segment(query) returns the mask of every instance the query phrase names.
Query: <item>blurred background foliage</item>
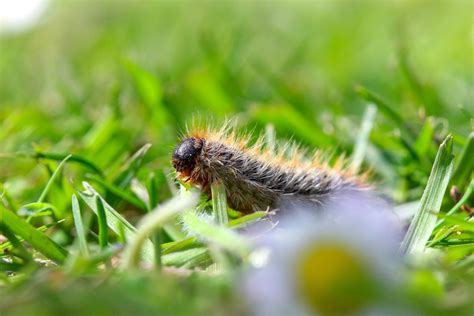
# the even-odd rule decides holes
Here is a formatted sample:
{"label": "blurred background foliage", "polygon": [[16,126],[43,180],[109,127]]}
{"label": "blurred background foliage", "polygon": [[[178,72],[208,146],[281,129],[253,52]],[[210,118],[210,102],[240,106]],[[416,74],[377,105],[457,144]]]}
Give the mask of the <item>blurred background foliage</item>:
{"label": "blurred background foliage", "polygon": [[[61,245],[70,245],[74,239],[70,201],[71,195],[81,188],[81,181],[86,179],[98,187],[110,204],[134,222],[142,210],[135,203],[138,190],[131,185],[133,177],[145,183],[154,174],[159,203],[173,194],[166,176],[171,173],[170,155],[187,123],[196,118],[218,125],[224,120],[237,118],[241,129],[262,132],[269,126],[274,128],[278,139],[292,139],[311,149],[321,148],[339,154],[351,154],[358,137],[364,111],[369,103],[375,103],[378,111],[365,155],[364,165],[370,168],[382,191],[399,203],[419,200],[426,184],[438,146],[449,132],[454,135],[454,152],[458,154],[467,143],[473,126],[474,71],[473,2],[462,1],[236,1],[52,1],[39,23],[25,32],[0,34],[0,187],[12,210],[37,200],[60,160],[72,152],[65,176],[55,179],[46,200],[54,207],[54,219],[63,220],[52,236]],[[472,178],[472,165],[455,169],[456,183],[462,191]],[[435,292],[437,284],[428,277],[420,277],[419,286]],[[147,154],[133,158],[133,154],[148,142],[152,145]],[[37,225],[52,223],[41,217],[31,221]],[[456,252],[453,247],[452,258],[462,257],[467,251]],[[137,286],[134,280],[128,280],[123,288]],[[210,286],[222,295],[222,284]],[[119,289],[105,287],[103,291],[113,293]],[[207,301],[198,295],[196,306]],[[445,200],[444,209],[449,209],[453,203]],[[119,192],[110,189],[112,183]]]}
{"label": "blurred background foliage", "polygon": [[[269,122],[273,124],[279,137],[292,138],[312,148],[336,148],[351,152],[365,103],[354,90],[355,85],[362,85],[385,99],[407,124],[416,130],[431,116],[436,116],[434,127],[466,136],[469,131],[473,93],[472,18],[469,1],[442,2],[425,1],[377,2],[233,2],[203,1],[198,4],[190,2],[122,1],[99,1],[93,5],[89,1],[52,2],[39,26],[28,32],[0,38],[1,54],[0,117],[2,121],[1,152],[31,151],[33,146],[45,151],[75,152],[93,160],[101,168],[112,170],[129,154],[145,143],[153,143],[149,158],[153,167],[169,167],[169,156],[178,134],[194,115],[207,118],[239,117],[242,124],[259,129]],[[372,142],[383,145],[380,162],[398,160],[397,144],[386,138],[396,138],[399,127],[379,116]],[[44,179],[35,172],[35,161],[18,159],[0,163],[0,180],[26,179],[17,167],[33,171],[26,187]],[[391,168],[372,163],[393,189],[397,177],[408,177],[411,171],[390,173]],[[398,200],[408,197],[400,190]]]}

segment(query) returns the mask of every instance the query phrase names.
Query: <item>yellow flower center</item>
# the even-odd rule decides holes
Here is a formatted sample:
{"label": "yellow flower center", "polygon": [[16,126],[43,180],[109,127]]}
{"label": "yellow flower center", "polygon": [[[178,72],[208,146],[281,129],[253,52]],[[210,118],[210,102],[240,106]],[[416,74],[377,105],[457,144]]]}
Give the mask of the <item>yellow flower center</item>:
{"label": "yellow flower center", "polygon": [[319,244],[315,247],[310,247],[310,251],[305,252],[296,265],[296,271],[297,289],[304,301],[314,312],[325,315],[349,315],[355,313],[365,306],[371,301],[375,292],[375,283],[367,268],[359,257],[346,246],[332,243],[330,244]]}

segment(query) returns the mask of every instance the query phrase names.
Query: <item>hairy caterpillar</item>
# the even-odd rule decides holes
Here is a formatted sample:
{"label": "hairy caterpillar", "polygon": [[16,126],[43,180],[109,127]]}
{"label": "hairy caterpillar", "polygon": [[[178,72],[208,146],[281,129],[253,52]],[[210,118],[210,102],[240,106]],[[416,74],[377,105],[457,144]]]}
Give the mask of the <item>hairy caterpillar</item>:
{"label": "hairy caterpillar", "polygon": [[[260,210],[274,209],[296,203],[314,205],[323,205],[335,197],[345,193],[367,191],[368,187],[364,182],[366,177],[362,175],[357,176],[346,164],[343,158],[338,159],[336,163],[332,166],[324,162],[323,156],[318,151],[309,159],[305,157],[305,152],[296,145],[287,145],[280,148],[279,153],[275,154],[265,148],[263,137],[258,138],[251,146],[251,136],[240,136],[231,128],[226,126],[220,130],[213,130],[209,128],[193,128],[189,130],[174,150],[172,158],[172,163],[180,179],[199,187],[209,196],[211,195],[210,185],[215,181],[219,181],[224,185],[229,206],[238,211],[248,213]],[[292,158],[287,158],[289,152]]]}

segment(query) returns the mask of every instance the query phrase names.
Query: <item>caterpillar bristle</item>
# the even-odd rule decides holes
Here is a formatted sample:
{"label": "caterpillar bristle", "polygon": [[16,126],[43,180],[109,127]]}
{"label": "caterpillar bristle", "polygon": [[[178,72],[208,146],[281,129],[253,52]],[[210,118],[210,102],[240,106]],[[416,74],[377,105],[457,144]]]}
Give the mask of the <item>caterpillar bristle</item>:
{"label": "caterpillar bristle", "polygon": [[266,142],[264,136],[256,136],[252,133],[239,133],[234,122],[228,121],[217,128],[194,121],[192,125],[188,125],[185,132],[182,136],[182,141],[173,154],[173,164],[181,179],[201,187],[204,192],[210,195],[210,185],[215,181],[220,181],[224,184],[228,198],[229,205],[237,210],[245,213],[275,207],[283,201],[292,200],[300,202],[321,203],[334,193],[344,190],[353,190],[362,191],[370,188],[366,183],[368,177],[368,172],[361,173],[351,167],[348,159],[343,155],[338,156],[333,164],[329,163],[332,155],[325,151],[317,150],[310,155],[307,149],[293,141],[275,144],[275,148],[270,148]]}

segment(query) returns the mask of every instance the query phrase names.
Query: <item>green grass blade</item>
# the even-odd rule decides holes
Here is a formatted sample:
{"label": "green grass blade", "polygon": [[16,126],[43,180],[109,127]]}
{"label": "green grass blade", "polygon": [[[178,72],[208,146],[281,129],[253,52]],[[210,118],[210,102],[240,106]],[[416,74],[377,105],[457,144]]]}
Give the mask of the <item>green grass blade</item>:
{"label": "green grass blade", "polygon": [[172,266],[181,267],[185,266],[189,268],[194,268],[192,267],[199,265],[203,261],[209,259],[208,252],[206,248],[193,248],[195,249],[190,249],[182,251],[167,254],[162,256],[163,265],[168,266]]}
{"label": "green grass blade", "polygon": [[102,250],[106,248],[108,244],[108,232],[107,219],[104,206],[102,200],[99,196],[96,196],[95,202],[96,206],[98,222],[99,236],[99,243],[100,247]]}
{"label": "green grass blade", "polygon": [[227,208],[227,204],[225,188],[221,183],[212,183],[211,186],[212,201],[212,205],[215,221],[218,224],[222,226],[228,224]]}
{"label": "green grass blade", "polygon": [[[445,215],[448,216],[453,215],[456,211],[460,209],[462,205],[466,203],[474,190],[474,180],[472,180],[470,184],[460,200],[455,204],[455,206],[450,209]],[[437,223],[435,229],[440,227],[443,223],[445,221],[442,217]]]}
{"label": "green grass blade", "polygon": [[433,213],[439,212],[445,192],[447,188],[453,168],[452,141],[452,136],[448,136],[440,146],[429,178],[420,202],[419,207],[404,239],[401,246],[401,251],[409,256],[423,251],[432,232],[436,224],[436,217]]}
{"label": "green grass blade", "polygon": [[190,230],[198,234],[202,238],[234,253],[240,256],[244,256],[248,253],[249,247],[248,243],[244,238],[228,228],[211,224],[204,222],[198,217],[194,211],[187,211],[182,216],[182,221]]}
{"label": "green grass blade", "polygon": [[5,262],[2,260],[0,260],[0,271],[3,272],[9,271],[7,272],[14,271],[20,271],[23,266],[23,265],[15,263],[9,263]]}
{"label": "green grass blade", "polygon": [[436,125],[432,117],[428,117],[424,123],[420,131],[414,144],[414,148],[418,156],[423,156],[427,155],[432,147],[433,141],[435,134],[435,129]]}
{"label": "green grass blade", "polygon": [[38,231],[24,220],[12,212],[7,209],[0,203],[0,221],[1,219],[0,227],[6,226],[13,233],[21,237],[37,250],[50,259],[58,263],[63,263],[68,253],[65,249],[60,246],[43,233]]}
{"label": "green grass blade", "polygon": [[38,202],[40,203],[43,202],[50,189],[51,185],[52,185],[59,174],[60,171],[67,161],[68,160],[71,158],[71,155],[68,155],[61,161],[56,169],[50,178],[40,196],[37,201]]}
{"label": "green grass blade", "polygon": [[155,257],[154,263],[155,267],[159,270],[161,270],[162,264],[162,248],[161,246],[163,242],[163,230],[162,228],[158,228],[155,233],[153,237],[154,251],[154,259]]}
{"label": "green grass blade", "polygon": [[83,257],[88,257],[89,253],[87,244],[86,233],[83,224],[79,203],[76,195],[74,194],[73,193],[71,202],[72,204],[72,212],[75,226],[79,245],[80,252]]}
{"label": "green grass blade", "polygon": [[366,108],[364,114],[362,123],[356,142],[352,156],[351,162],[351,166],[356,170],[358,170],[363,161],[368,147],[370,135],[376,116],[377,112],[377,108],[373,104],[369,104]]}
{"label": "green grass blade", "polygon": [[35,217],[40,216],[50,215],[51,213],[58,214],[58,211],[55,206],[49,203],[37,202],[33,202],[35,203],[24,204],[26,205],[21,206],[17,213],[18,215],[23,216]]}
{"label": "green grass blade", "polygon": [[[120,234],[122,229],[124,233],[126,241],[129,241],[134,239],[137,231],[135,227],[132,225],[103,199],[87,182],[83,182],[84,187],[85,191],[79,193],[80,196],[89,207],[97,214],[98,212],[96,204],[96,197],[101,197],[104,208],[107,220],[107,224],[109,228],[117,234]],[[154,249],[153,245],[151,241],[147,239],[144,243],[142,250],[142,256],[145,261],[149,262],[153,262],[154,256]]]}
{"label": "green grass blade", "polygon": [[447,222],[452,224],[456,224],[457,225],[472,233],[474,233],[474,222],[463,219],[465,218],[461,218],[451,215],[449,216],[445,214],[434,214],[443,219]]}
{"label": "green grass blade", "polygon": [[57,161],[61,161],[65,159],[66,157],[70,156],[69,161],[78,163],[84,166],[98,174],[102,176],[103,176],[103,174],[101,170],[93,163],[87,159],[81,156],[73,154],[56,153],[48,152],[37,152],[37,153],[29,155],[25,155],[36,159],[48,159]]}
{"label": "green grass blade", "polygon": [[[25,262],[29,262],[33,259],[31,255],[21,242],[10,230],[7,226],[2,223],[0,223],[0,231],[9,241],[11,245],[15,250],[15,255],[16,255],[22,258]],[[5,242],[0,245],[5,246],[7,246]],[[5,251],[6,247],[4,249],[2,246],[2,252]]]}
{"label": "green grass blade", "polygon": [[468,140],[464,147],[461,153],[454,172],[451,183],[458,185],[461,189],[465,186],[462,185],[472,179],[472,175],[474,171],[474,132],[471,132],[468,138]]}
{"label": "green grass blade", "polygon": [[150,210],[154,208],[158,205],[158,198],[157,193],[158,191],[156,177],[155,173],[151,173],[148,179],[147,184],[147,188],[149,199],[149,208]]}
{"label": "green grass blade", "polygon": [[87,175],[85,179],[93,181],[97,183],[107,190],[107,191],[144,211],[148,210],[147,209],[147,207],[145,203],[131,194],[125,191],[121,188],[109,182],[104,180],[104,179],[94,175]]}
{"label": "green grass blade", "polygon": [[2,201],[5,202],[9,209],[16,213],[19,207],[3,183],[0,183],[0,204]]}
{"label": "green grass blade", "polygon": [[138,265],[139,257],[138,255],[142,246],[149,236],[163,227],[163,225],[173,219],[177,214],[186,210],[196,205],[199,195],[197,192],[191,191],[183,195],[177,196],[170,200],[166,203],[157,207],[154,210],[143,217],[138,224],[138,228],[137,232],[126,249],[122,266],[125,269],[129,269]]}
{"label": "green grass blade", "polygon": [[376,105],[381,112],[388,118],[393,121],[394,124],[398,126],[405,126],[405,121],[401,115],[397,112],[384,100],[382,98],[366,88],[362,86],[356,86],[355,89],[356,93],[360,96],[365,100]]}
{"label": "green grass blade", "polygon": [[253,222],[258,221],[257,220],[272,214],[274,213],[263,211],[258,211],[238,218],[228,222],[227,227],[232,228],[237,228]]}
{"label": "green grass blade", "polygon": [[165,243],[161,245],[162,250],[162,254],[166,254],[180,251],[185,250],[199,246],[203,246],[198,241],[196,237],[187,237],[189,238],[182,239],[182,240]]}
{"label": "green grass blade", "polygon": [[152,144],[146,144],[140,148],[128,161],[119,175],[113,181],[116,186],[122,189],[126,188],[131,182],[133,178],[134,178],[138,171],[142,166],[144,161],[144,157],[148,151]]}

